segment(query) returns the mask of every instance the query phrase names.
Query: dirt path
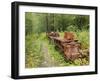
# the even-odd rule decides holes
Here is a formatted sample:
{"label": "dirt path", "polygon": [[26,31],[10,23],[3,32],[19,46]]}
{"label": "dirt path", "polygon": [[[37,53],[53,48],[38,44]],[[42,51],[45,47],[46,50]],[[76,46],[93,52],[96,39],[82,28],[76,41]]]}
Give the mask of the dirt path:
{"label": "dirt path", "polygon": [[41,64],[41,67],[51,67],[55,66],[55,62],[51,55],[50,54],[48,49],[48,45],[46,43],[42,43],[42,49],[43,61]]}

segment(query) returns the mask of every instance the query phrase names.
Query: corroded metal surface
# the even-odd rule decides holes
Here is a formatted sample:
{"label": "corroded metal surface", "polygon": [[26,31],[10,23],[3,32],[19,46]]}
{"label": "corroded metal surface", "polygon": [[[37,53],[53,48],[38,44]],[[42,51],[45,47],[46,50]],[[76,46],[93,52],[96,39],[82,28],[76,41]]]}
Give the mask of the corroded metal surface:
{"label": "corroded metal surface", "polygon": [[[64,38],[61,38],[59,34],[54,32],[51,33],[47,34],[48,38],[52,41],[53,41],[56,46],[63,52],[64,56],[67,60],[74,60],[80,57],[81,53],[80,52],[81,44],[78,42],[79,41],[74,39],[74,34],[69,32],[65,32]],[[72,38],[71,39],[71,37],[72,37]]]}

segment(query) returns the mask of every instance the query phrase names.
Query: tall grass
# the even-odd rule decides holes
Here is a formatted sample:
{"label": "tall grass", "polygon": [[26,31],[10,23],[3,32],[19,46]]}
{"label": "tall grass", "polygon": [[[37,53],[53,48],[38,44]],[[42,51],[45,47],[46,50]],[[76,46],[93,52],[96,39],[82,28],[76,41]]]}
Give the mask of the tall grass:
{"label": "tall grass", "polygon": [[40,41],[41,37],[40,39],[38,34],[33,34],[31,35],[27,35],[25,41],[25,67],[28,68],[37,67],[41,64],[42,60],[41,49],[41,39]]}
{"label": "tall grass", "polygon": [[77,38],[81,43],[81,48],[84,49],[88,49],[89,47],[89,32],[85,30],[84,31],[80,31],[76,32]]}

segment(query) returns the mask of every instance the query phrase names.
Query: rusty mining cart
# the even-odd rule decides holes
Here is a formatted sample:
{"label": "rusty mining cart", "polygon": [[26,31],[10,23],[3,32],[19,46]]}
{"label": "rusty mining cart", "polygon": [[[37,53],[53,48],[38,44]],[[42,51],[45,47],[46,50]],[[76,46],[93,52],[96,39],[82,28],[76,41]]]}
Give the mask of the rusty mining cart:
{"label": "rusty mining cart", "polygon": [[47,38],[48,36],[49,40],[54,42],[55,46],[58,47],[61,52],[63,52],[65,59],[73,61],[74,60],[80,57],[81,55],[80,51],[81,45],[78,40],[74,39],[74,34],[70,32],[66,32],[65,31],[64,36],[62,39],[59,34],[60,33],[54,32],[49,32],[51,33],[47,33]]}

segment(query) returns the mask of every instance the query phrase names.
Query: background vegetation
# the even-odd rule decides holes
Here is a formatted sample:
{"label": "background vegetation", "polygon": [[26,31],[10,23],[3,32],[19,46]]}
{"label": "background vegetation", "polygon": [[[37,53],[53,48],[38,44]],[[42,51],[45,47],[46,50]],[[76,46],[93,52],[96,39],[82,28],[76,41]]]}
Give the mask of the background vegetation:
{"label": "background vegetation", "polygon": [[83,58],[85,59],[78,59],[73,62],[65,60],[63,56],[60,52],[55,49],[55,45],[50,43],[49,42],[48,38],[46,36],[46,32],[49,32],[54,31],[59,32],[61,37],[63,37],[65,31],[72,32],[73,32],[77,39],[81,42],[82,50],[89,50],[89,16],[87,15],[82,15],[64,14],[58,14],[52,13],[54,14],[48,13],[38,13],[26,12],[25,15],[25,66],[26,68],[41,67],[46,67],[63,66],[67,66],[88,65],[89,63],[89,59]]}

